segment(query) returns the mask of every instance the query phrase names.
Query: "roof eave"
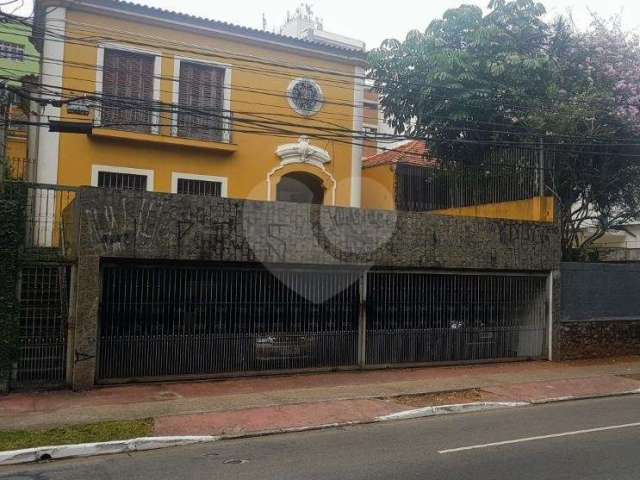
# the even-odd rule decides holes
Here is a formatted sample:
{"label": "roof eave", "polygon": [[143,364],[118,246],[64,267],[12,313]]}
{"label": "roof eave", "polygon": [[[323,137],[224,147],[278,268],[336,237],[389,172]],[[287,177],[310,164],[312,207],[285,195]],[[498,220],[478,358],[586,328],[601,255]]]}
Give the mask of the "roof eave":
{"label": "roof eave", "polygon": [[[121,4],[117,7],[78,0],[64,0],[48,2],[46,0],[36,3],[58,4],[72,10],[83,11],[90,13],[101,13],[128,20],[135,18],[149,24],[153,24],[163,26],[170,25],[175,28],[191,32],[195,30],[208,35],[238,40],[259,45],[266,45],[286,51],[301,52],[328,59],[364,67],[368,65],[366,52],[362,51],[343,49],[328,46],[290,37],[282,37],[266,32],[255,31],[247,27],[243,27],[210,20],[195,18],[191,19],[186,15],[182,18],[167,18],[171,16],[178,17],[184,15],[171,12],[154,11],[151,7],[140,6],[133,4]],[[141,13],[142,9],[150,9],[149,13]]]}

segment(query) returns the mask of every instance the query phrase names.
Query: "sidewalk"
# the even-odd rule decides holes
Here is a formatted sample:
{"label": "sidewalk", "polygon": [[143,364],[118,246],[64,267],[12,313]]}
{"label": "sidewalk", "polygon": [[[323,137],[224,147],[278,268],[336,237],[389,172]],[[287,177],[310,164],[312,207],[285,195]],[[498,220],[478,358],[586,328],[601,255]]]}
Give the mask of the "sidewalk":
{"label": "sidewalk", "polygon": [[[338,424],[361,423],[416,407],[450,403],[467,403],[475,401],[523,402],[544,402],[576,397],[580,398],[640,392],[640,356],[593,361],[512,363],[472,366],[333,373],[235,379],[186,383],[173,383],[111,387],[78,393],[67,391],[40,393],[18,393],[0,398],[0,431],[43,429],[67,425],[115,420],[154,419],[154,433],[159,436],[176,435],[225,435],[230,436],[308,428]],[[436,395],[431,394],[453,391],[461,392]]]}

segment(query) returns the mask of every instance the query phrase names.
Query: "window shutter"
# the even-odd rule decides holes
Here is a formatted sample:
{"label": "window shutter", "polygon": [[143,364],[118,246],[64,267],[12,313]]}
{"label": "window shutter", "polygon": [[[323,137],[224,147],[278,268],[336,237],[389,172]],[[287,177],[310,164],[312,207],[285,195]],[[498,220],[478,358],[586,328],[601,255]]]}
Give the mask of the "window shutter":
{"label": "window shutter", "polygon": [[111,128],[143,132],[150,132],[153,115],[153,91],[155,58],[150,55],[107,49],[104,54],[103,77],[103,95],[102,124]]}
{"label": "window shutter", "polygon": [[225,69],[187,62],[181,62],[180,72],[179,97],[178,132],[179,136],[205,140],[221,141],[224,137],[223,129],[226,123],[222,117],[228,116],[229,112],[224,112],[224,83]]}

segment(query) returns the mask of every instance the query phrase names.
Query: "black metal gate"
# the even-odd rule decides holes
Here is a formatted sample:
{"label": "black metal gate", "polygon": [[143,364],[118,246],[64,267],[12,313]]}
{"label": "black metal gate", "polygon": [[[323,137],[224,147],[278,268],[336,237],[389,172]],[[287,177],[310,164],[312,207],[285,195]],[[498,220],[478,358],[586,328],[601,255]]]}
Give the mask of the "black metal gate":
{"label": "black metal gate", "polygon": [[18,387],[49,386],[63,385],[66,379],[67,345],[67,325],[69,306],[70,267],[66,265],[52,264],[38,264],[25,267],[21,270],[20,293],[20,317],[19,358],[14,375],[14,381]]}
{"label": "black metal gate", "polygon": [[376,365],[493,360],[520,358],[541,358],[545,356],[547,327],[546,276],[409,272],[371,272],[367,278],[367,306],[366,361],[367,365]]}
{"label": "black metal gate", "polygon": [[98,380],[105,380],[153,377],[200,376],[281,370],[347,367],[357,365],[357,355],[359,291],[358,280],[361,274],[356,271],[335,271],[319,268],[276,268],[225,266],[194,266],[112,264],[103,266],[103,292],[99,341]]}
{"label": "black metal gate", "polygon": [[99,332],[98,381],[116,382],[132,379],[211,376],[261,372],[467,361],[541,358],[545,357],[548,323],[546,275],[443,272],[421,272],[337,270],[318,267],[273,267],[225,265],[161,264],[154,265],[115,263],[102,265],[103,292]]}

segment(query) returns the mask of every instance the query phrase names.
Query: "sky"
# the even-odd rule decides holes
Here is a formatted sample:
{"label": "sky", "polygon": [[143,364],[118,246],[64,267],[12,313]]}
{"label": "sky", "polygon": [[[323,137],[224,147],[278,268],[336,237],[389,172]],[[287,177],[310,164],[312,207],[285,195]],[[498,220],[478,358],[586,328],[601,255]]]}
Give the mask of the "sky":
{"label": "sky", "polygon": [[[367,48],[377,47],[386,38],[404,39],[407,32],[413,29],[424,30],[431,20],[441,17],[447,9],[456,7],[463,3],[474,4],[484,7],[488,6],[489,0],[404,0],[399,3],[377,0],[307,0],[314,8],[314,13],[323,20],[325,30],[366,41]],[[263,12],[266,17],[269,29],[278,28],[285,20],[287,11],[293,11],[300,4],[299,0],[233,0],[229,2],[217,0],[133,0],[138,3],[182,12],[261,29]],[[640,30],[640,0],[542,0],[551,16],[571,12],[575,22],[581,28],[588,26],[591,17],[589,11],[596,12],[605,18],[620,14],[625,28],[629,30]],[[18,14],[29,15],[32,10],[33,0],[24,0],[23,6],[14,12]],[[3,11],[13,11],[15,6],[3,7]],[[23,3],[19,0],[15,5]]]}

